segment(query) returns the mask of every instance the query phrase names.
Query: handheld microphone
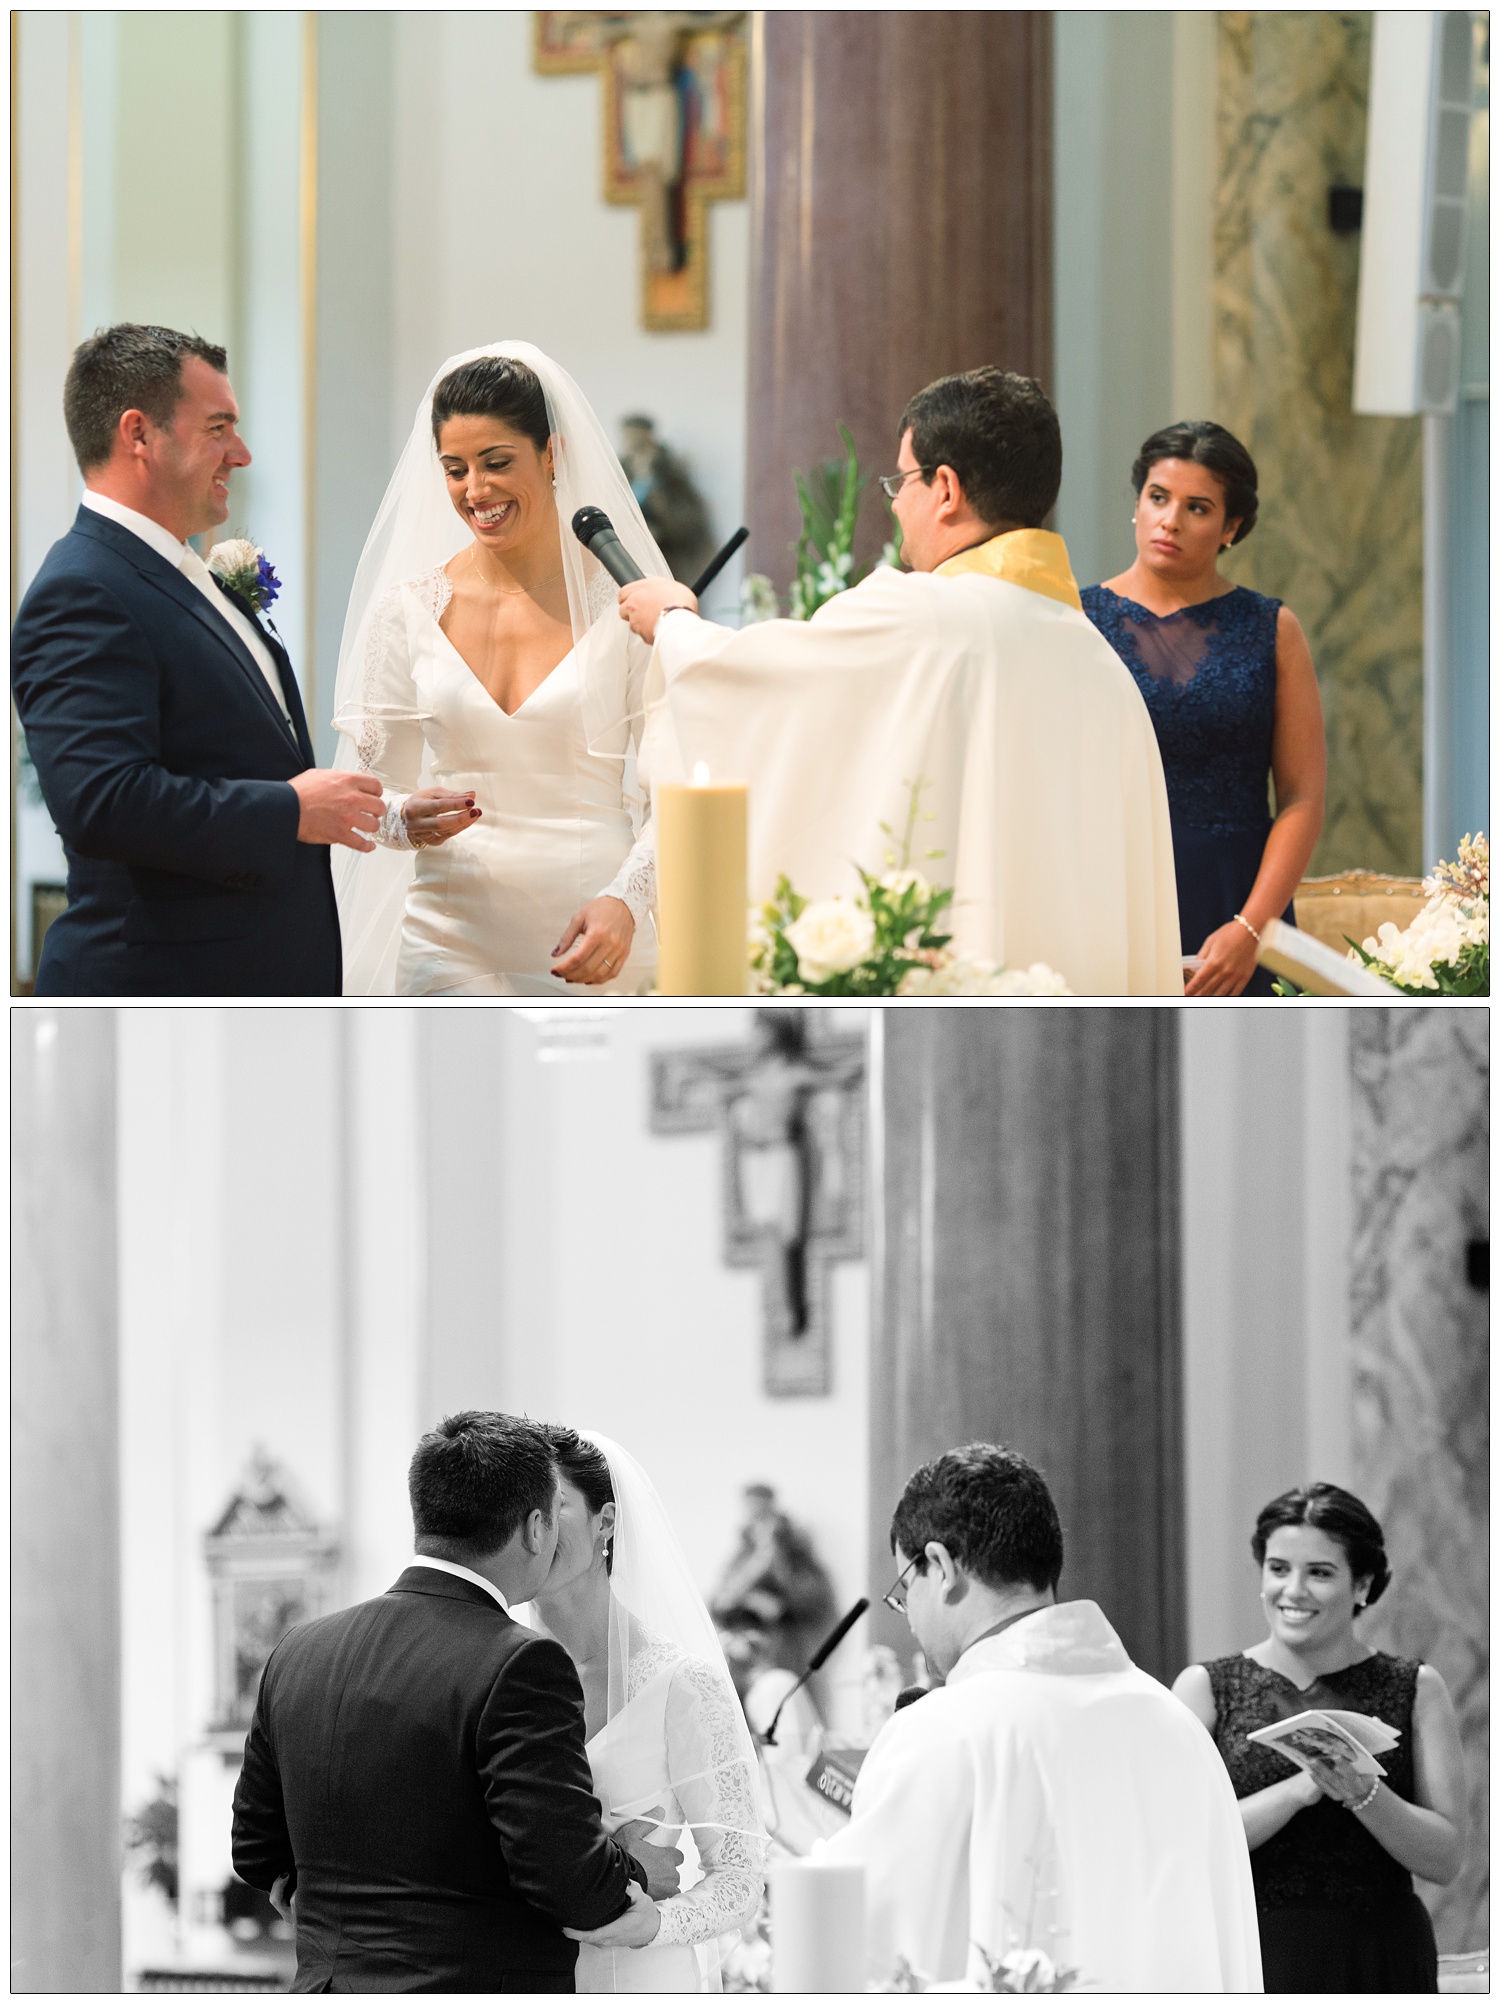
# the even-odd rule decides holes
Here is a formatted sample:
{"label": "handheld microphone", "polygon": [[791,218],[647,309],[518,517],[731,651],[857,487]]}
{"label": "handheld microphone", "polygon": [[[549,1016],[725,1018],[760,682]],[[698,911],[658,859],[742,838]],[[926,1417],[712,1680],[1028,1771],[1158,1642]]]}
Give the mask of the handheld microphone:
{"label": "handheld microphone", "polygon": [[861,1597],[825,1639],[810,1659],[806,1669],[785,1695],[765,1732],[761,1736],[763,1744],[773,1747],[776,1743],[776,1729],[782,1712],[793,1695],[820,1669],[857,1621],[868,1609],[870,1604],[867,1598]]}
{"label": "handheld microphone", "polygon": [[619,540],[607,515],[595,506],[584,506],[577,511],[572,520],[572,528],[577,537],[620,587],[643,579],[643,575]]}

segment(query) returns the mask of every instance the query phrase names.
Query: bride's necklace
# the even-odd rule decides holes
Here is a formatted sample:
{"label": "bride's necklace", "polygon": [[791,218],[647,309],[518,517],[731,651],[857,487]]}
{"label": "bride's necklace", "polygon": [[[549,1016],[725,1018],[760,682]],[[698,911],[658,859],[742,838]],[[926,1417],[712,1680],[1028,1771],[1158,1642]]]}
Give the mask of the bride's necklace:
{"label": "bride's necklace", "polygon": [[472,565],[489,590],[499,595],[507,596],[516,595],[534,595],[535,591],[542,589],[554,582],[563,574],[560,570],[552,574],[534,587],[530,586],[506,587],[496,585],[488,577],[478,559],[478,545],[471,542],[470,551]]}

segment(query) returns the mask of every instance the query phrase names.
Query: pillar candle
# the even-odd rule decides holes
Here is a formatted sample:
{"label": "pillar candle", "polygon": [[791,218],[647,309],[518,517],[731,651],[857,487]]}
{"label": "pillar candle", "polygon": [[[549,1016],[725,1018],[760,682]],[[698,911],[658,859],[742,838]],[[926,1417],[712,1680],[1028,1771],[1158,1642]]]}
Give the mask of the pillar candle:
{"label": "pillar candle", "polygon": [[865,1869],[860,1863],[827,1863],[815,1858],[777,1860],[770,1867],[770,1912],[772,1947],[772,1989],[777,1992],[823,1993],[861,1991],[865,1988]]}
{"label": "pillar candle", "polygon": [[748,986],[747,787],[743,784],[713,782],[700,764],[691,785],[662,784],[653,793],[657,848],[657,918],[660,937],[657,991],[664,996],[744,995]]}

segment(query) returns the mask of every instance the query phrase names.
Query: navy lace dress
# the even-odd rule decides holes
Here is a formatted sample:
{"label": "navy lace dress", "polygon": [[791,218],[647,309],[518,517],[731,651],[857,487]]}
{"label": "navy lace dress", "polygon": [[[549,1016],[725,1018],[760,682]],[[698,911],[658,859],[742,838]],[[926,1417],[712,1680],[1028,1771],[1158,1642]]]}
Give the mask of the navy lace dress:
{"label": "navy lace dress", "polygon": [[[1081,591],[1082,608],[1131,671],[1150,712],[1163,762],[1172,827],[1183,954],[1195,955],[1208,935],[1232,919],[1251,892],[1272,822],[1268,794],[1276,698],[1276,625],[1281,601],[1242,588],[1162,617],[1099,584]],[[1244,993],[1269,995],[1274,977],[1258,967]],[[1290,903],[1282,918],[1295,923]]]}
{"label": "navy lace dress", "polygon": [[[1436,1992],[1437,1952],[1431,1921],[1408,1872],[1371,1835],[1357,1814],[1325,1797],[1299,1813],[1250,1854],[1257,1902],[1266,1992]],[[1247,1741],[1249,1732],[1313,1707],[1344,1709],[1379,1717],[1402,1734],[1397,1749],[1380,1757],[1390,1789],[1407,1801],[1414,1800],[1413,1713],[1419,1664],[1379,1653],[1320,1679],[1304,1690],[1243,1654],[1206,1663],[1213,1694],[1216,1742],[1240,1799],[1291,1776],[1294,1767],[1285,1756]]]}

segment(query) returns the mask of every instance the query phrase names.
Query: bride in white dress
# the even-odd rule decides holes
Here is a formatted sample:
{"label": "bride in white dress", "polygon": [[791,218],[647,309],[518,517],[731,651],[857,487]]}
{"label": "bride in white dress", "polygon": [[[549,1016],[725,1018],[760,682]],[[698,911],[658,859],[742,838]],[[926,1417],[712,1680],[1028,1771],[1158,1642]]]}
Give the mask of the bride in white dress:
{"label": "bride in white dress", "polygon": [[333,717],[342,738],[337,764],[371,773],[381,781],[385,805],[375,853],[341,850],[335,873],[344,945],[345,993],[436,995],[635,993],[653,977],[655,868],[649,809],[635,767],[649,649],[617,618],[617,587],[571,532],[573,512],[585,504],[602,508],[643,575],[670,576],[601,425],[570,376],[530,344],[509,341],[449,359],[430,386],[361,557],[346,618]]}
{"label": "bride in white dress", "polygon": [[[720,1991],[720,1958],[760,1907],[767,1843],[760,1811],[755,1750],[710,1618],[653,1484],[627,1451],[600,1435],[549,1427],[562,1481],[558,1551],[543,1591],[519,1617],[557,1640],[573,1657],[584,1691],[588,1755],[607,1830],[641,1818],[659,1827],[651,1840],[683,1850],[682,1891],[659,1906],[660,1930],[643,1946],[605,1945],[583,1933],[574,1983],[577,1991]],[[604,1934],[640,1924],[636,1909]]]}

